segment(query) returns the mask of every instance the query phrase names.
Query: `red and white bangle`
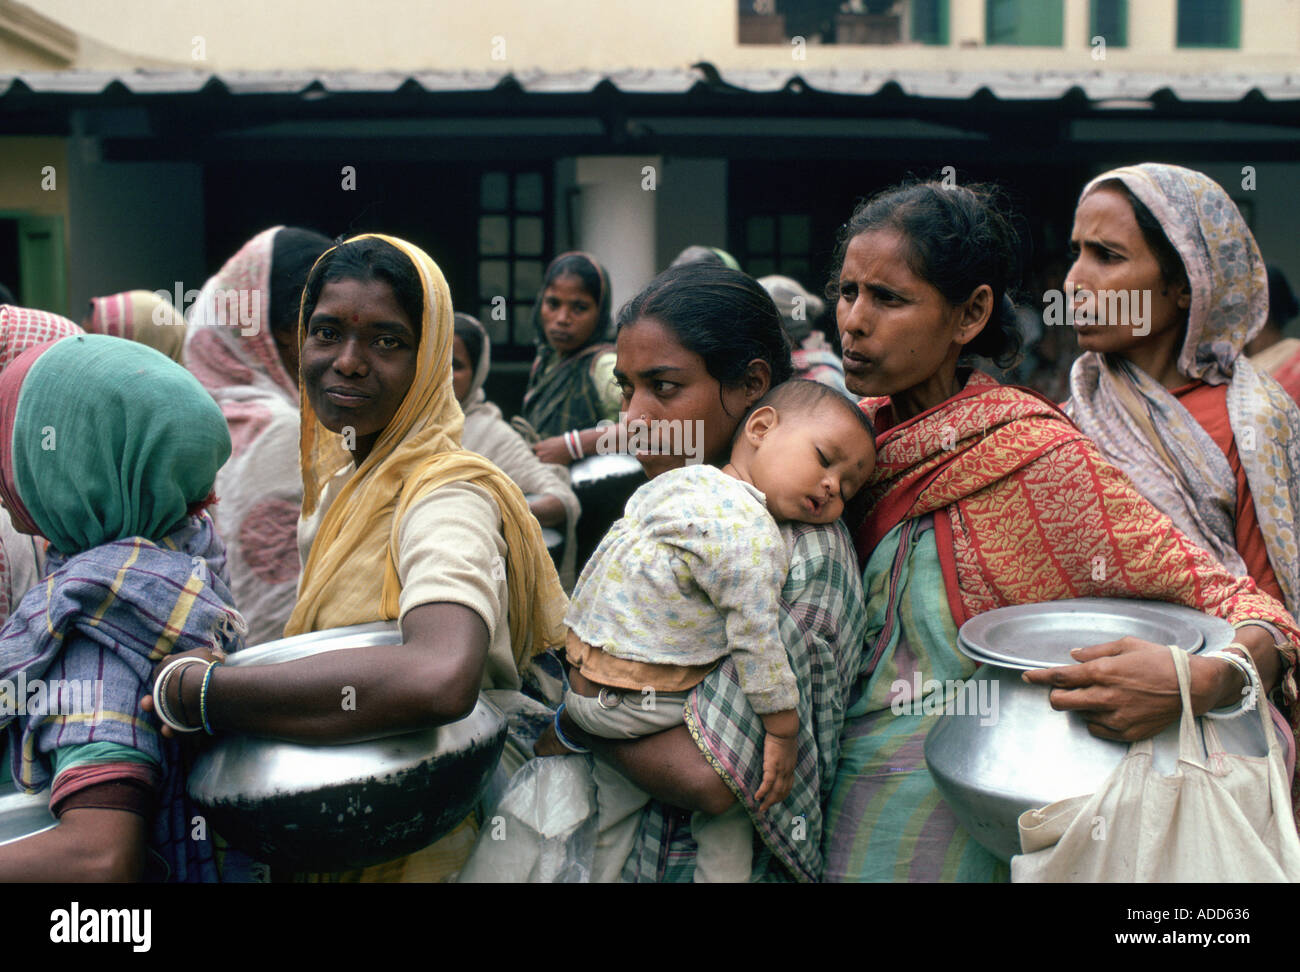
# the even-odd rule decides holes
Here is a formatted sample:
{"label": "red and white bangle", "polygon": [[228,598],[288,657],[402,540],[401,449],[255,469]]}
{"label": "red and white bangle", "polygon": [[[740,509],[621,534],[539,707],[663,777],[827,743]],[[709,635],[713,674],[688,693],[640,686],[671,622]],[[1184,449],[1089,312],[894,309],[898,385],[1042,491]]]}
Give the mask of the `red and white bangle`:
{"label": "red and white bangle", "polygon": [[579,431],[577,430],[571,430],[563,433],[563,438],[566,448],[570,455],[572,460],[576,461],[583,458],[584,454]]}

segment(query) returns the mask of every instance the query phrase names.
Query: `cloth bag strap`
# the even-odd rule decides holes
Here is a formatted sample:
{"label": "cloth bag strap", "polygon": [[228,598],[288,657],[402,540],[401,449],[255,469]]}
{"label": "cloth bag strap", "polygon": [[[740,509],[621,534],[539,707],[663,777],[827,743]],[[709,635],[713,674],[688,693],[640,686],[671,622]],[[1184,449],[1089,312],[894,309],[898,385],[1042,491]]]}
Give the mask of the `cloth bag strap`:
{"label": "cloth bag strap", "polygon": [[[1197,734],[1197,720],[1193,710],[1190,689],[1190,670],[1186,651],[1170,644],[1169,649],[1172,655],[1181,699],[1181,709],[1179,739],[1179,758],[1199,762],[1199,748]],[[1129,755],[1153,754],[1153,737],[1130,744]]]}
{"label": "cloth bag strap", "polygon": [[1200,748],[1197,730],[1197,721],[1192,703],[1190,687],[1190,665],[1186,651],[1174,645],[1170,645],[1169,649],[1173,658],[1181,700],[1181,708],[1179,742],[1180,759],[1198,762],[1200,757]]}
{"label": "cloth bag strap", "polygon": [[[1277,760],[1281,763],[1285,762],[1282,746],[1272,720],[1270,706],[1267,699],[1260,694],[1253,701],[1252,709],[1258,716],[1267,746],[1267,756],[1270,761]],[[1216,753],[1224,751],[1215,722],[1207,719],[1202,721],[1205,734],[1207,753]],[[1254,670],[1257,681],[1259,677],[1253,658],[1248,657],[1246,663]],[[1243,712],[1240,718],[1246,718],[1247,714]]]}
{"label": "cloth bag strap", "polygon": [[[1212,720],[1198,720],[1194,713],[1191,698],[1190,685],[1191,681],[1189,656],[1186,651],[1172,644],[1169,648],[1172,656],[1179,685],[1182,708],[1180,720],[1179,745],[1179,758],[1199,764],[1201,759],[1201,749],[1198,738],[1198,725],[1205,738],[1206,753],[1222,752],[1224,748]],[[1254,708],[1260,721],[1266,744],[1269,759],[1281,758],[1280,745],[1273,727],[1266,700],[1256,698]],[[1132,744],[1129,754],[1148,753],[1153,752],[1153,739],[1148,739]],[[1253,660],[1248,662],[1253,668]]]}

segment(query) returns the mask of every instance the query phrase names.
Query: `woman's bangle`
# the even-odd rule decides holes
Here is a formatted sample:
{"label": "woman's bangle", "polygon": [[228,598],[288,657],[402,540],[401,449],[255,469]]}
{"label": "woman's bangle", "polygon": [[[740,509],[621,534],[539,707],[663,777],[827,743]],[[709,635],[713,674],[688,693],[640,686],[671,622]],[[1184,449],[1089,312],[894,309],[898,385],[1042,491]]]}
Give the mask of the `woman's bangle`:
{"label": "woman's bangle", "polygon": [[192,656],[187,656],[170,661],[160,672],[154,684],[153,696],[156,712],[162,722],[175,731],[181,733],[194,733],[201,730],[202,726],[191,727],[177,721],[172,714],[168,705],[166,696],[170,683],[176,672],[188,664],[207,664],[203,659]]}
{"label": "woman's bangle", "polygon": [[184,694],[184,678],[187,668],[183,666],[177,669],[165,688],[170,692],[170,681],[174,680],[177,684],[177,707],[179,711],[177,721],[186,725],[194,724],[190,717],[189,709]]}
{"label": "woman's bangle", "polygon": [[579,745],[570,740],[561,729],[560,720],[562,714],[565,709],[565,703],[561,703],[557,709],[555,715],[553,722],[554,729],[558,740],[563,746],[571,752],[577,754],[588,754],[592,751],[590,749]]}
{"label": "woman's bangle", "polygon": [[[1235,704],[1226,708],[1207,711],[1205,717],[1218,720],[1236,718],[1249,711],[1253,710],[1263,695],[1262,684],[1248,648],[1240,643],[1234,642],[1223,648],[1207,654],[1202,657],[1219,659],[1227,662],[1242,675],[1246,687],[1250,691],[1243,691],[1241,700]],[[1240,649],[1240,654],[1230,649]]]}
{"label": "woman's bangle", "polygon": [[207,705],[207,694],[213,670],[223,663],[214,660],[208,665],[203,678],[200,693],[200,714],[202,727],[206,734],[210,736],[214,734],[209,721]]}
{"label": "woman's bangle", "polygon": [[574,461],[581,460],[584,456],[579,430],[570,430],[562,434],[567,450]]}
{"label": "woman's bangle", "polygon": [[1243,627],[1250,626],[1258,627],[1269,633],[1273,640],[1275,649],[1286,647],[1289,643],[1285,635],[1272,623],[1262,619],[1249,619],[1233,623],[1234,632],[1239,632]]}

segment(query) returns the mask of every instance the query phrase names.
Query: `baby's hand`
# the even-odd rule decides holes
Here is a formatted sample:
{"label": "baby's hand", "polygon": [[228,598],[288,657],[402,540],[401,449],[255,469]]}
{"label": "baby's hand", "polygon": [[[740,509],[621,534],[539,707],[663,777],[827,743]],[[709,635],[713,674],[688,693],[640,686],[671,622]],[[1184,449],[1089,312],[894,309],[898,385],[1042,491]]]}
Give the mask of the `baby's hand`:
{"label": "baby's hand", "polygon": [[786,799],[793,789],[793,774],[797,752],[797,736],[793,735],[788,737],[776,736],[769,732],[765,735],[763,760],[764,769],[762,782],[756,794],[756,798],[760,803],[760,812],[766,812],[769,808]]}

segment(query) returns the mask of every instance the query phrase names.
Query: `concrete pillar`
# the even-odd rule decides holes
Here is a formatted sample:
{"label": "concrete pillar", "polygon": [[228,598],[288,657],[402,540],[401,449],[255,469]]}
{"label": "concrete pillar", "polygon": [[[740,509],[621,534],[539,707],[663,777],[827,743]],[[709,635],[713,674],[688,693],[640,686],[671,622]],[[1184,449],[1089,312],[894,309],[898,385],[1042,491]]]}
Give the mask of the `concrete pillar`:
{"label": "concrete pillar", "polygon": [[656,274],[656,242],[657,238],[656,203],[659,183],[663,175],[663,164],[659,157],[633,156],[600,156],[576,158],[576,182],[580,190],[577,243],[579,248],[590,252],[604,264],[610,276],[614,313]]}
{"label": "concrete pillar", "polygon": [[950,2],[950,41],[954,46],[961,47],[983,46],[985,42],[985,0],[966,0],[966,2]]}
{"label": "concrete pillar", "polygon": [[1130,20],[1129,31],[1130,48],[1137,47],[1145,53],[1173,53],[1176,46],[1177,0],[1148,0],[1140,4],[1130,3],[1128,7]]}
{"label": "concrete pillar", "polygon": [[1064,51],[1070,55],[1089,50],[1091,42],[1090,17],[1090,0],[1064,0],[1063,35]]}

